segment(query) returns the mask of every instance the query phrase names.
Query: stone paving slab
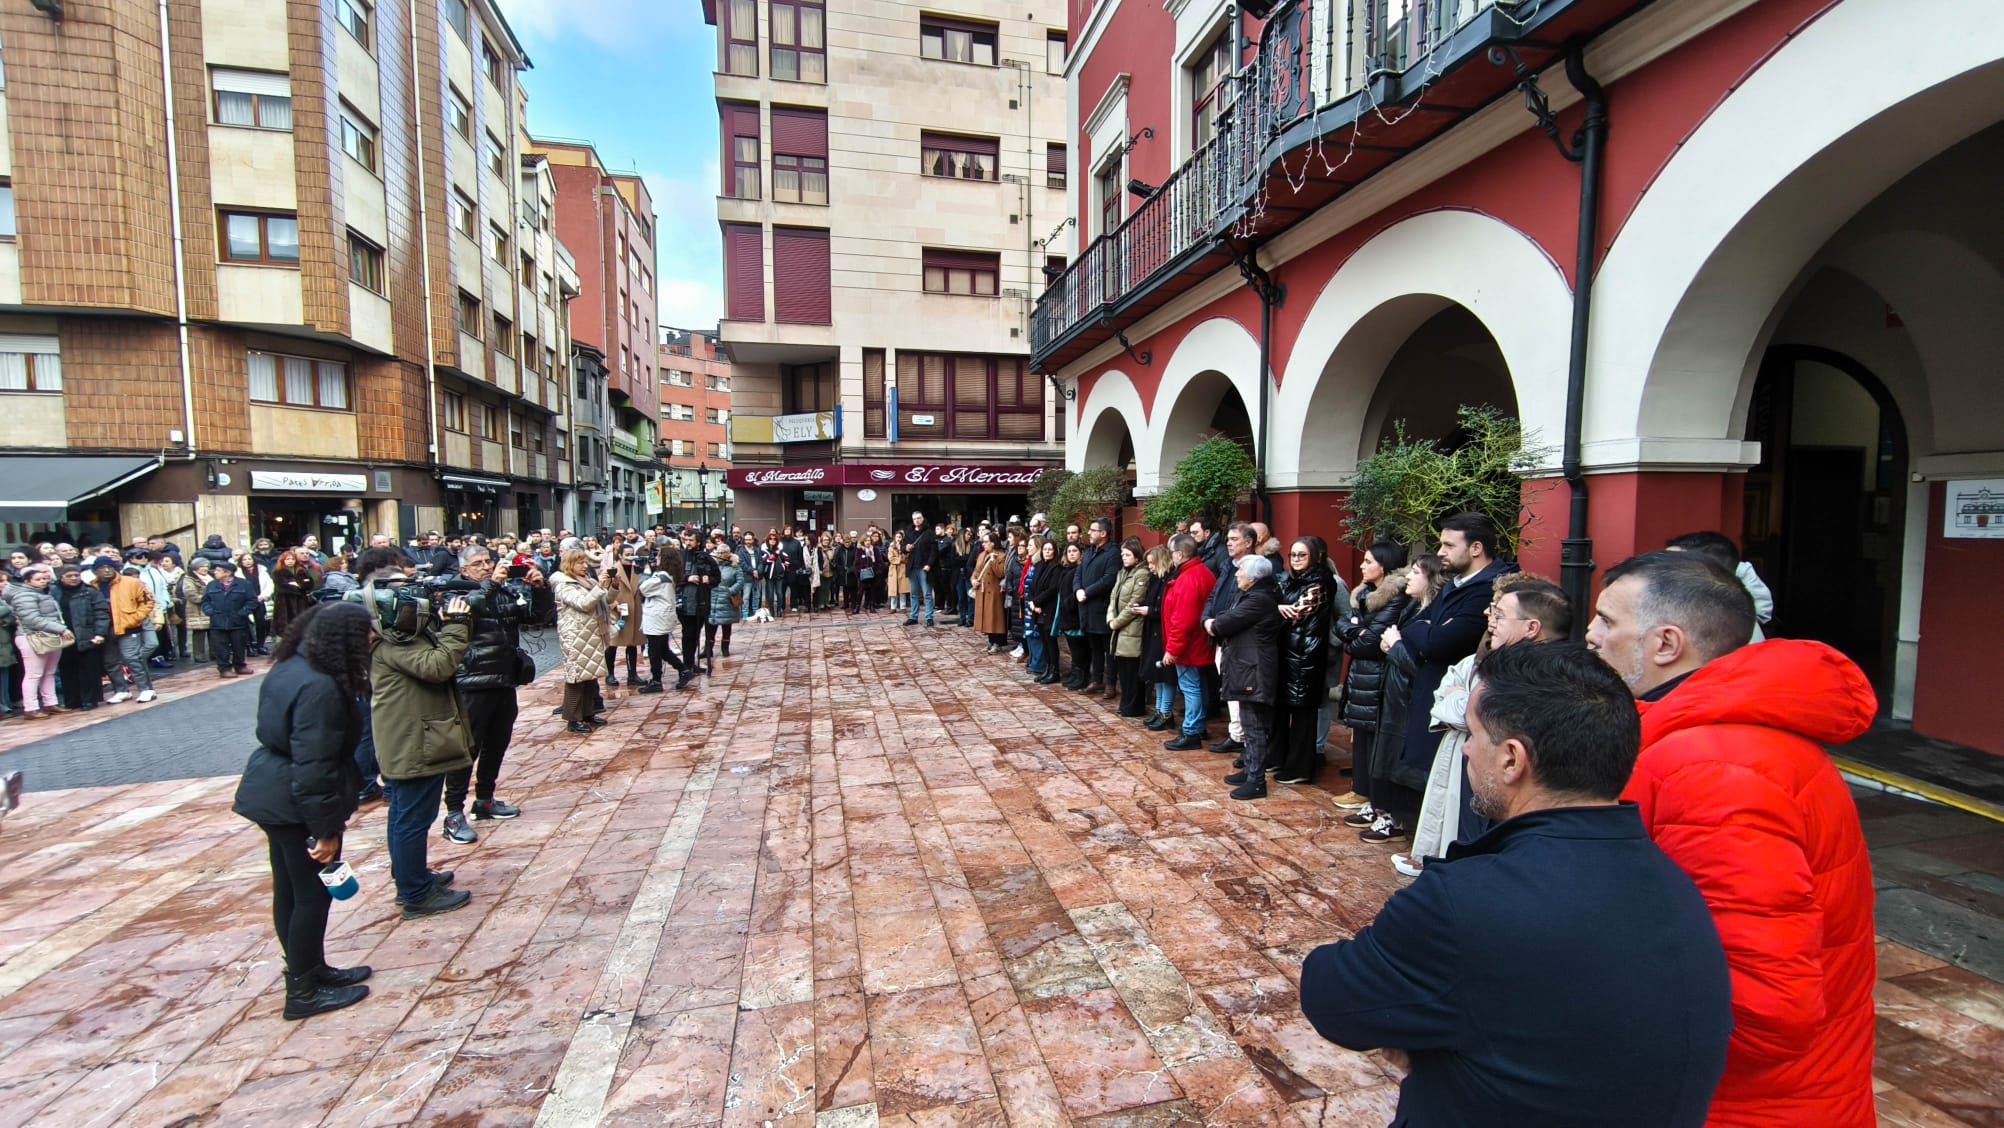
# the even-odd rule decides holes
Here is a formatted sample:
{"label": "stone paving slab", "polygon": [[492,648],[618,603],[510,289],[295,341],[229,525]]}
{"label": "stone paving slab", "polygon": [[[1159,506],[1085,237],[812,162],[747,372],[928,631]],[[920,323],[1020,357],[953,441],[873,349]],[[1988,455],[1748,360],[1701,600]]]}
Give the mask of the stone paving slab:
{"label": "stone paving slab", "polygon": [[[952,1125],[1363,1125],[1390,1119],[1398,1075],[1383,1059],[1323,1043],[1297,1011],[1294,987],[1306,952],[1361,927],[1399,883],[1386,854],[1340,826],[1325,787],[1279,787],[1261,804],[1225,800],[1220,756],[1172,753],[1101,702],[1035,685],[969,632],[908,630],[878,622],[738,631],[736,652],[696,694],[611,695],[612,726],[589,738],[562,733],[548,679],[528,689],[502,792],[526,811],[464,848],[433,839],[433,865],[455,869],[473,904],[445,917],[404,923],[390,902],[381,805],[364,808],[348,840],[364,891],[332,911],[329,957],[377,968],[366,1003],[301,1023],[283,1022],[263,837],[227,812],[233,777],[39,793],[0,826],[0,1120],[37,1124]],[[2004,1109],[2004,985],[1889,941],[1881,947],[1880,1107],[1889,1125],[1997,1124]]]}

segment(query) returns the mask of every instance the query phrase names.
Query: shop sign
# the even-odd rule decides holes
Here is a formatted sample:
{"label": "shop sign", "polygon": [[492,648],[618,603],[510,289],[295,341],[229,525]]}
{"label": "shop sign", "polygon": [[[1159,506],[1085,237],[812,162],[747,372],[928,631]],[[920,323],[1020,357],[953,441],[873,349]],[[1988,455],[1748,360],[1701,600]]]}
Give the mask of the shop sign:
{"label": "shop sign", "polygon": [[250,487],[254,490],[309,492],[363,493],[368,491],[366,475],[279,471],[266,471],[252,470],[250,474]]}
{"label": "shop sign", "polygon": [[771,419],[773,442],[782,444],[786,443],[834,440],[840,438],[840,421],[839,412],[824,412],[775,416]]}
{"label": "shop sign", "polygon": [[831,504],[834,500],[834,491],[806,490],[803,494],[803,500],[811,504]]}
{"label": "shop sign", "polygon": [[1951,539],[2004,539],[2004,479],[1947,481],[1944,537]]}
{"label": "shop sign", "polygon": [[833,466],[786,467],[734,469],[728,472],[727,481],[732,488],[797,488],[817,486],[923,487],[937,489],[1027,489],[1047,467],[1026,465],[890,464],[847,463]]}
{"label": "shop sign", "polygon": [[734,488],[777,488],[809,486],[835,482],[834,468],[825,466],[732,470],[727,473],[727,483]]}

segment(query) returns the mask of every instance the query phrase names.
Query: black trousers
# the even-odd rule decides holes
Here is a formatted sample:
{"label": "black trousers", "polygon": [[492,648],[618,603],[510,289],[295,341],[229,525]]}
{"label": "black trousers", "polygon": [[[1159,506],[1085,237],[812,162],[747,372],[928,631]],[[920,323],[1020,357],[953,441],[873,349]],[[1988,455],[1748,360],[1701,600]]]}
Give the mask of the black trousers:
{"label": "black trousers", "polygon": [[1089,646],[1090,675],[1088,680],[1093,683],[1108,684],[1112,681],[1109,668],[1110,645],[1112,638],[1111,633],[1094,633],[1088,631],[1085,636]]}
{"label": "black trousers", "polygon": [[660,682],[664,664],[680,672],[686,669],[685,663],[673,650],[670,636],[666,633],[647,636],[650,673],[651,681]]}
{"label": "black trousers", "polygon": [[1091,659],[1091,649],[1088,636],[1080,635],[1065,635],[1072,668],[1069,682],[1083,687],[1091,681],[1089,674]]}
{"label": "black trousers", "polygon": [[269,636],[269,618],[263,604],[260,600],[252,604],[252,626],[250,632],[250,644],[247,649],[262,647]]}
{"label": "black trousers", "polygon": [[1239,717],[1244,736],[1243,766],[1248,779],[1263,782],[1261,775],[1273,754],[1271,738],[1273,707],[1265,704],[1241,700],[1239,704]]}
{"label": "black trousers", "polygon": [[309,833],[304,825],[260,825],[268,839],[273,882],[273,920],[277,936],[285,955],[286,971],[295,976],[312,973],[325,966],[324,946],[326,926],[332,897],[318,877],[320,865],[310,857],[306,843]]}
{"label": "black trousers", "polygon": [[701,655],[705,662],[710,661],[720,630],[723,645],[727,650],[731,641],[733,624],[706,623],[703,628],[703,645]]}
{"label": "black trousers", "polygon": [[1375,784],[1371,766],[1374,750],[1376,734],[1375,729],[1352,728],[1352,788],[1358,795],[1368,799],[1372,798]]}
{"label": "black trousers", "polygon": [[246,667],[250,643],[251,632],[245,628],[229,629],[217,629],[212,627],[209,633],[211,652],[219,670],[242,669]]}
{"label": "black trousers", "polygon": [[682,629],[681,651],[685,662],[693,666],[699,653],[707,617],[681,615],[679,619]]}
{"label": "black trousers", "polygon": [[1299,707],[1277,706],[1273,709],[1272,762],[1280,765],[1282,779],[1304,778],[1313,781],[1323,764],[1323,750],[1317,746],[1315,739],[1319,716],[1319,704]]}
{"label": "black trousers", "polygon": [[448,811],[463,813],[470,781],[475,799],[490,802],[494,797],[498,774],[510,742],[518,710],[516,689],[510,687],[460,691],[460,697],[466,708],[475,758],[474,766],[448,773],[445,785],[445,806]]}
{"label": "black trousers", "polygon": [[[97,649],[79,653],[76,645],[60,650],[57,665],[61,704],[66,708],[73,709],[103,703],[103,662]],[[20,687],[22,666],[19,662],[8,670],[15,691],[10,698],[18,704],[22,701]]]}
{"label": "black trousers", "polygon": [[[629,682],[637,681],[638,646],[628,646],[624,648]],[[617,660],[620,647],[614,646],[607,648],[605,653],[608,677],[617,677]]]}
{"label": "black trousers", "polygon": [[1144,700],[1144,692],[1140,676],[1141,658],[1124,658],[1116,656],[1111,659],[1120,689],[1120,715],[1129,717],[1146,716],[1149,710],[1149,703]]}

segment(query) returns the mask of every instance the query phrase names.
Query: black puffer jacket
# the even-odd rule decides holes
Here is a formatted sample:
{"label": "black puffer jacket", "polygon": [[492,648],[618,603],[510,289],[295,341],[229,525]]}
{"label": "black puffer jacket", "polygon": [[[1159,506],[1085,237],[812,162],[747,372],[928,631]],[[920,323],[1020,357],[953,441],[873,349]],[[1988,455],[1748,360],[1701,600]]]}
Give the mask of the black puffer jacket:
{"label": "black puffer jacket", "polygon": [[59,606],[62,618],[76,637],[74,648],[79,653],[89,653],[98,648],[90,641],[94,638],[110,639],[112,635],[109,604],[103,593],[93,585],[85,583],[70,587],[59,582],[50,589]]}
{"label": "black puffer jacket", "polygon": [[205,558],[215,562],[234,562],[235,557],[220,535],[210,535],[194,555],[198,558]]}
{"label": "black puffer jacket", "polygon": [[1415,604],[1404,592],[1408,571],[1402,568],[1388,574],[1375,585],[1361,585],[1355,594],[1352,616],[1335,627],[1351,660],[1346,682],[1342,723],[1354,730],[1377,731],[1385,667],[1379,641],[1385,629],[1404,620]]}
{"label": "black puffer jacket", "polygon": [[[1426,791],[1431,764],[1419,769],[1409,763],[1405,755],[1405,747],[1419,661],[1411,647],[1403,639],[1385,654],[1384,676],[1373,755],[1372,779],[1388,780],[1415,791]],[[1408,600],[1406,611],[1400,621],[1401,627],[1418,615],[1421,606],[1415,601]]]}
{"label": "black puffer jacket", "polygon": [[1286,708],[1318,706],[1326,699],[1330,626],[1336,607],[1336,582],[1326,566],[1316,566],[1298,574],[1283,572],[1279,578],[1279,605],[1299,608],[1303,614],[1291,622],[1281,619],[1279,687],[1275,705]]}
{"label": "black puffer jacket", "polygon": [[529,609],[524,603],[529,597],[527,585],[520,582],[499,583],[488,579],[469,595],[469,603],[474,605],[469,648],[455,675],[455,682],[463,690],[516,688],[517,650],[520,644],[520,622]]}
{"label": "black puffer jacket", "polygon": [[708,621],[713,589],[721,580],[721,570],[717,562],[707,552],[699,549],[685,554],[681,582],[678,592],[678,614],[680,618],[701,623]]}
{"label": "black puffer jacket", "polygon": [[234,813],[262,825],[304,825],[315,838],[338,836],[357,808],[362,779],[353,755],[362,733],[358,700],[297,654],[271,668],[260,689],[255,726],[259,745],[249,759],[235,797]]}

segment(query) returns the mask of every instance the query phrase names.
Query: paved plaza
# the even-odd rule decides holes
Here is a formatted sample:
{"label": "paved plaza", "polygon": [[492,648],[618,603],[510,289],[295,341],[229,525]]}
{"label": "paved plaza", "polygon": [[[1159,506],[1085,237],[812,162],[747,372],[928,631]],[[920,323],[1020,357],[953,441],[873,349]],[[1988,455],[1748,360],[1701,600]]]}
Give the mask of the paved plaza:
{"label": "paved plaza", "polygon": [[[883,620],[740,627],[733,656],[695,694],[610,692],[612,726],[587,739],[562,732],[552,677],[528,689],[501,793],[526,811],[465,848],[433,838],[433,865],[454,869],[472,905],[447,916],[403,923],[391,902],[381,804],[364,808],[347,841],[364,889],[331,915],[330,959],[375,967],[364,1004],[297,1024],[283,1021],[263,836],[228,811],[234,776],[38,792],[0,826],[0,1122],[60,1125],[958,1125],[1379,1125],[1390,1119],[1398,1076],[1385,1060],[1323,1043],[1297,1011],[1295,981],[1307,951],[1360,929],[1400,883],[1385,855],[1339,825],[1327,781],[1247,805],[1224,799],[1224,756],[1170,753],[1103,702],[1035,685],[969,631],[902,629]],[[2004,1124],[2004,987],[1958,964],[1888,941],[1880,949],[1879,1079],[1885,1124]],[[1930,888],[2004,900],[2004,833],[1982,820],[1885,796],[1863,798],[1867,821],[1895,828],[1906,868]]]}

